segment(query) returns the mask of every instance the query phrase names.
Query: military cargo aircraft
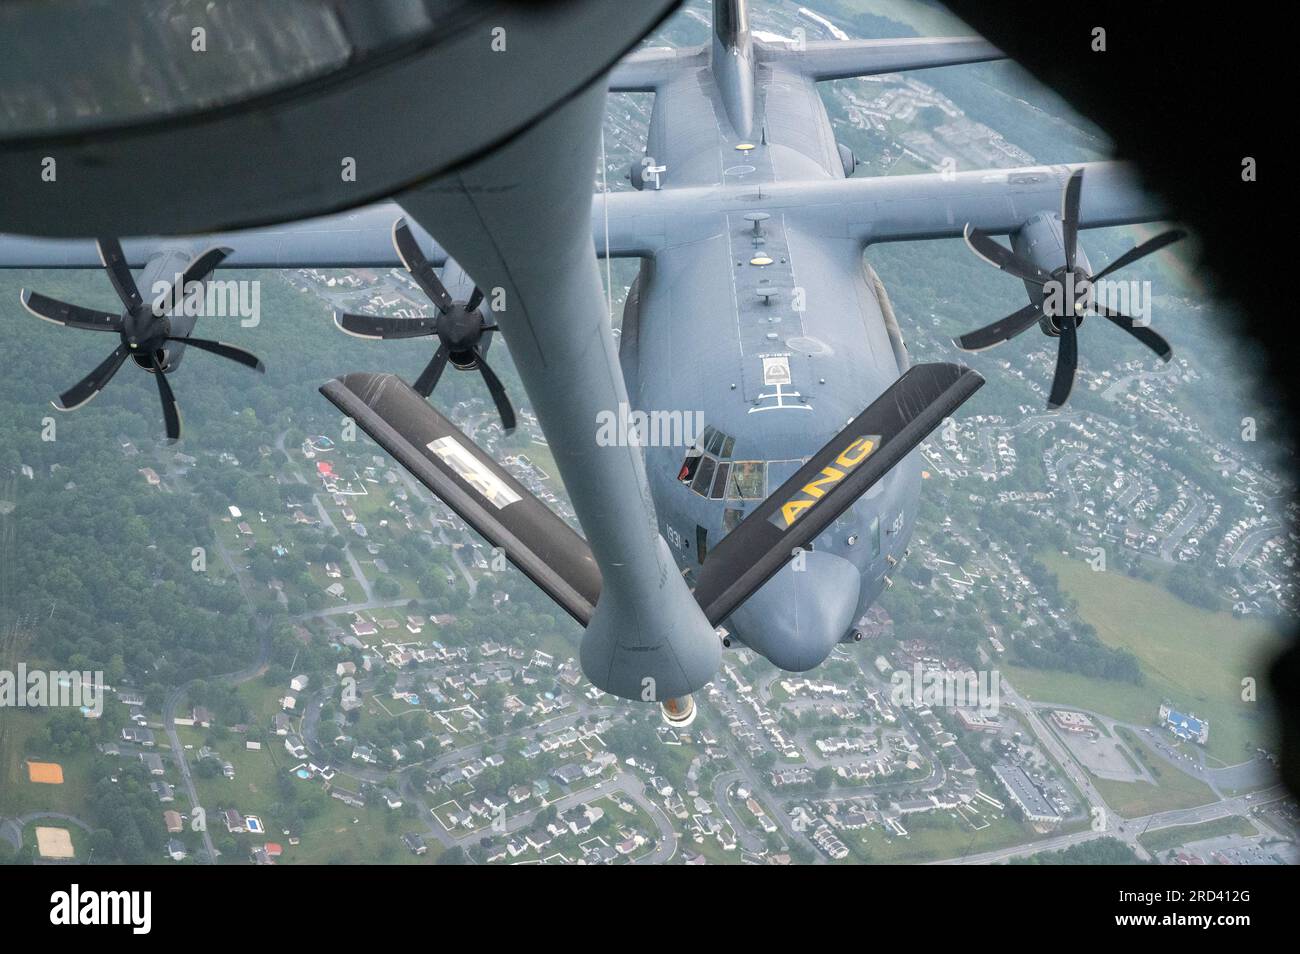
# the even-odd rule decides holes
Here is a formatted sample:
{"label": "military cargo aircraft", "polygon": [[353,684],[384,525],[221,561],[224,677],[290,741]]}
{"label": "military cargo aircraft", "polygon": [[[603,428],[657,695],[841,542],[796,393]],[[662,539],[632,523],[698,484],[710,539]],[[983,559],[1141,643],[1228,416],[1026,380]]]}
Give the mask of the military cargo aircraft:
{"label": "military cargo aircraft", "polygon": [[[1162,351],[1152,332],[1093,306],[1077,231],[1164,218],[1117,162],[854,179],[855,157],[836,138],[816,88],[820,81],[991,60],[1001,54],[979,38],[767,43],[752,36],[745,0],[715,0],[711,42],[699,48],[628,50],[676,5],[672,2],[525,4],[311,3],[249,9],[247,24],[215,4],[125,33],[109,17],[60,33],[27,6],[0,11],[6,30],[29,38],[35,72],[0,66],[0,171],[7,183],[26,182],[0,216],[0,267],[105,268],[124,305],[122,314],[95,312],[24,290],[22,305],[53,323],[117,334],[116,350],[56,405],[69,410],[94,397],[129,357],[156,377],[170,438],[181,429],[168,380],[187,344],[259,368],[244,350],[192,335],[196,323],[142,300],[135,281],[204,283],[217,268],[406,266],[434,307],[424,319],[336,314],[338,327],[361,338],[430,337],[431,362],[414,387],[390,374],[347,374],[321,387],[326,396],[585,627],[580,663],[594,686],[626,698],[661,703],[666,719],[690,721],[693,694],[715,676],[724,646],[743,643],[786,670],[810,670],[848,639],[907,551],[921,486],[917,445],[983,383],[960,364],[912,364],[882,284],[862,259],[867,244],[964,236],[978,254],[1026,282],[1030,305],[958,344],[986,348],[1033,325],[1061,339],[1061,364],[1072,381],[1077,324],[1094,312]],[[515,410],[485,356],[494,334],[505,338],[583,529],[580,536],[427,401],[446,366],[481,374],[508,431]],[[655,94],[646,158],[629,171],[637,191],[590,195],[606,90]],[[76,57],[93,38],[153,51],[170,83],[139,97],[114,85],[129,58]],[[597,255],[640,259],[616,345],[598,273]],[[211,18],[220,18],[218,64],[195,67],[174,46]],[[1058,314],[1047,308],[1045,290],[1069,274],[1081,289]],[[268,27],[293,25],[257,57],[242,54]],[[636,420],[609,440],[598,425],[612,413]],[[700,429],[659,427],[703,418]],[[988,236],[1012,234],[1012,250]]]}

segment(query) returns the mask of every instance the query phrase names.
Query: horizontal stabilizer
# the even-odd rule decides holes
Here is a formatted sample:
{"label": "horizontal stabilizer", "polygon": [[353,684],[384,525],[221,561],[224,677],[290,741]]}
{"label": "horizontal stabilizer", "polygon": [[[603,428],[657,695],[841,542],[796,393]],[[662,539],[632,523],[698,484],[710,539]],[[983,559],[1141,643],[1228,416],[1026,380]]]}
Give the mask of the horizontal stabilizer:
{"label": "horizontal stabilizer", "polygon": [[985,382],[982,377],[971,369],[951,363],[929,363],[912,367],[753,511],[710,552],[701,571],[694,595],[711,623],[717,626],[790,560],[796,548],[805,548],[833,521],[888,472]]}
{"label": "horizontal stabilizer", "polygon": [[1006,57],[996,47],[979,37],[919,38],[813,41],[786,48],[766,43],[759,47],[761,61],[777,61],[783,66],[796,69],[817,82],[995,60]]}
{"label": "horizontal stabilizer", "polygon": [[601,589],[601,576],[587,543],[573,529],[399,377],[391,374],[355,373],[330,381],[320,388],[322,394],[354,421],[454,512],[496,548],[581,625],[587,626]]}
{"label": "horizontal stabilizer", "polygon": [[702,49],[661,48],[640,50],[623,58],[610,74],[608,85],[610,92],[654,92],[674,77],[683,74],[690,69],[697,69],[707,63],[707,55]]}

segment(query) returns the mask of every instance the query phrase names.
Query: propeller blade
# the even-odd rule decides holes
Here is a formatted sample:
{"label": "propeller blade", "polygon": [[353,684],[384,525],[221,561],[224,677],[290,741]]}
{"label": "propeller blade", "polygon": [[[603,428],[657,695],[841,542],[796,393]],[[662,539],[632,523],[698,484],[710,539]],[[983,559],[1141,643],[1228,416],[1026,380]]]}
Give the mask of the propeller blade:
{"label": "propeller blade", "polygon": [[1147,326],[1137,325],[1134,319],[1124,314],[1094,303],[1092,310],[1125,331],[1144,344],[1158,355],[1162,361],[1167,362],[1172,358],[1172,349],[1167,340]]}
{"label": "propeller blade", "polygon": [[120,244],[116,238],[101,238],[96,241],[101,260],[108,273],[111,282],[120,299],[128,311],[136,312],[142,308],[143,301],[126,260]]}
{"label": "propeller blade", "polygon": [[981,351],[1015,337],[1035,324],[1041,316],[1041,312],[1037,305],[1030,304],[996,322],[953,339],[955,344],[963,350],[973,352]]}
{"label": "propeller blade", "polygon": [[440,344],[435,354],[416,381],[413,389],[422,396],[427,398],[435,387],[442,374],[450,354],[449,350],[445,344]]}
{"label": "propeller blade", "polygon": [[1042,286],[1051,280],[1051,275],[999,243],[986,234],[968,223],[964,232],[966,242],[975,253],[996,267],[1026,281]]}
{"label": "propeller blade", "polygon": [[475,285],[469,298],[465,306],[466,310],[471,312],[475,310],[483,300],[484,295],[479,287]]}
{"label": "propeller blade", "polygon": [[478,367],[484,379],[500,415],[504,431],[508,434],[512,433],[516,426],[515,412],[500,380],[490,368],[482,354],[476,350]]}
{"label": "propeller blade", "polygon": [[1171,229],[1157,235],[1141,243],[1122,255],[1091,279],[1095,282],[1116,271],[1156,251],[1185,237],[1187,233],[1178,229]]}
{"label": "propeller blade", "polygon": [[1084,169],[1078,169],[1070,177],[1064,190],[1062,210],[1062,226],[1066,268],[1069,272],[1074,270],[1076,260],[1078,223],[1081,191]]}
{"label": "propeller blade", "polygon": [[57,402],[52,402],[57,409],[65,411],[72,411],[82,406],[99,393],[117,372],[130,354],[130,348],[123,342],[99,365],[73,387],[62,393]]}
{"label": "propeller blade", "polygon": [[435,322],[427,318],[410,319],[364,315],[334,311],[334,320],[337,327],[344,332],[353,336],[372,340],[410,338],[435,334]]}
{"label": "propeller blade", "polygon": [[255,355],[241,348],[223,342],[205,339],[168,336],[166,340],[173,341],[230,359],[260,373],[264,373],[266,367]]}
{"label": "propeller blade", "polygon": [[1073,386],[1077,365],[1077,332],[1073,316],[1065,316],[1062,320],[1062,327],[1058,345],[1058,357],[1048,403],[1049,409],[1054,410],[1064,405],[1068,399]]}
{"label": "propeller blade", "polygon": [[38,318],[68,327],[100,331],[122,331],[122,321],[120,316],[59,301],[24,288],[20,293],[20,301],[27,310]]}
{"label": "propeller blade", "polygon": [[179,408],[176,402],[174,394],[156,354],[151,354],[150,359],[162,404],[165,421],[167,438],[171,441],[179,440],[181,433],[181,425]]}
{"label": "propeller blade", "polygon": [[404,265],[416,282],[442,313],[447,313],[455,303],[437,276],[433,266],[421,251],[415,238],[404,218],[399,218],[393,225],[393,242],[396,250]]}

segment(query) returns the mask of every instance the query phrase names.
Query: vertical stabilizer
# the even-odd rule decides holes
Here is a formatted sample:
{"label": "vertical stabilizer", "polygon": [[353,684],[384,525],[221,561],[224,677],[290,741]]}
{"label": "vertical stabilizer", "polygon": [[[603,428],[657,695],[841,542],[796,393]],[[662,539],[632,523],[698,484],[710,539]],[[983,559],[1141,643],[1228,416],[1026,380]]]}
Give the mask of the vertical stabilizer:
{"label": "vertical stabilizer", "polygon": [[747,0],[714,0],[713,9],[713,17],[715,41],[725,51],[742,47],[748,49],[751,43],[748,19]]}
{"label": "vertical stabilizer", "polygon": [[754,54],[748,18],[747,0],[714,0],[713,7],[714,32],[711,61],[712,71],[729,120],[737,136],[743,139],[751,137],[754,120]]}

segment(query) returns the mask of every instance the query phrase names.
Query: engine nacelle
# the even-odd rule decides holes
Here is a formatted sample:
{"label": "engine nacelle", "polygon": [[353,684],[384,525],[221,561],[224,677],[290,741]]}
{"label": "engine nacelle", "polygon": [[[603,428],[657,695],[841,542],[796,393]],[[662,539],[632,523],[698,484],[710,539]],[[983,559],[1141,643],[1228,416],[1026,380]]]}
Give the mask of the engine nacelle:
{"label": "engine nacelle", "polygon": [[857,166],[857,162],[856,157],[851,148],[842,143],[837,143],[837,150],[841,162],[844,175],[847,178],[852,176]]}
{"label": "engine nacelle", "polygon": [[[1062,309],[1078,299],[1088,288],[1087,279],[1093,271],[1080,243],[1076,251],[1075,273],[1072,279],[1065,274],[1065,251],[1061,215],[1055,212],[1040,212],[1026,221],[1011,237],[1012,250],[1054,276],[1060,284],[1057,288],[1045,288],[1030,282],[1024,282],[1029,301],[1045,312],[1039,324],[1045,334],[1056,338],[1060,333],[1059,316],[1064,313]],[[1076,315],[1076,326],[1082,323],[1083,315]]]}

